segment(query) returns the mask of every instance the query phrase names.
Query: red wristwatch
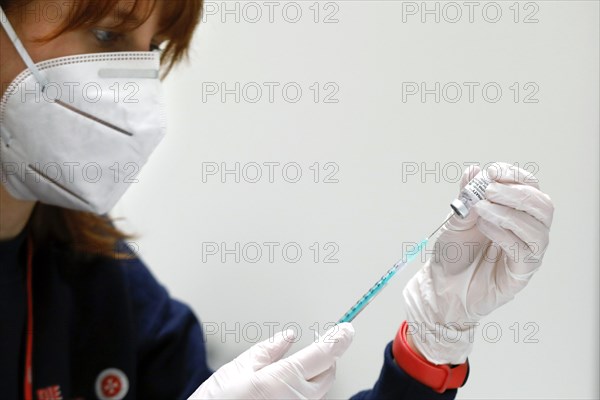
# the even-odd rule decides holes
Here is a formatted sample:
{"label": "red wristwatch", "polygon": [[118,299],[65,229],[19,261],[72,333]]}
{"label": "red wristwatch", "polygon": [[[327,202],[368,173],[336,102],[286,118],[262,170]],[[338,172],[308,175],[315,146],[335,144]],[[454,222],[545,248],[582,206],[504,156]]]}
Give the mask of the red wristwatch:
{"label": "red wristwatch", "polygon": [[439,393],[442,393],[448,389],[455,389],[464,385],[468,376],[469,370],[469,365],[468,360],[464,363],[456,366],[442,365],[437,365],[430,362],[416,353],[409,346],[406,335],[408,324],[405,320],[401,326],[393,343],[392,348],[393,355],[396,362],[409,376]]}

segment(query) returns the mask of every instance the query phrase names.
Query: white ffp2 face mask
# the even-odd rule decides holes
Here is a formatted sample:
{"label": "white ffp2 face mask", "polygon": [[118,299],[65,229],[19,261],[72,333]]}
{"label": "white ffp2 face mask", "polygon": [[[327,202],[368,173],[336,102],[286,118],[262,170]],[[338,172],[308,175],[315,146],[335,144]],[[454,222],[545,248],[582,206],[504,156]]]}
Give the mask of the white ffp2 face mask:
{"label": "white ffp2 face mask", "polygon": [[161,87],[159,77],[160,57],[158,52],[128,52],[87,54],[58,58],[34,64],[0,7],[0,22],[28,68],[15,78],[2,97],[0,104],[0,177],[4,186],[11,195],[17,199],[37,201],[62,207],[102,214],[108,212],[136,179],[138,172],[164,136],[166,130],[163,113]]}

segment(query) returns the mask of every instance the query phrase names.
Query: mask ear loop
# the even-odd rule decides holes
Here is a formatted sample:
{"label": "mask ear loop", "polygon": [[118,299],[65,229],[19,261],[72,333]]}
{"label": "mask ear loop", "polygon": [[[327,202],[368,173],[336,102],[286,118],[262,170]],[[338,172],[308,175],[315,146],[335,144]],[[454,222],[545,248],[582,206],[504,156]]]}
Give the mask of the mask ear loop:
{"label": "mask ear loop", "polygon": [[10,22],[1,6],[0,9],[0,23],[23,61],[41,86],[41,91],[43,92],[45,87],[48,83],[47,79],[44,76],[36,66],[23,45]]}

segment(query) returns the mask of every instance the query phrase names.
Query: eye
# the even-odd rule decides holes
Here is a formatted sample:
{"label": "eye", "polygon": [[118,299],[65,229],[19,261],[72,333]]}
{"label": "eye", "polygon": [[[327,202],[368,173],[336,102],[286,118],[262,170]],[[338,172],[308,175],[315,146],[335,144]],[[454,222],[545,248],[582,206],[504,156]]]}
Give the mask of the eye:
{"label": "eye", "polygon": [[108,44],[117,40],[122,36],[120,33],[112,31],[101,29],[95,28],[97,29],[92,29],[92,32],[97,40],[101,43],[104,44]]}

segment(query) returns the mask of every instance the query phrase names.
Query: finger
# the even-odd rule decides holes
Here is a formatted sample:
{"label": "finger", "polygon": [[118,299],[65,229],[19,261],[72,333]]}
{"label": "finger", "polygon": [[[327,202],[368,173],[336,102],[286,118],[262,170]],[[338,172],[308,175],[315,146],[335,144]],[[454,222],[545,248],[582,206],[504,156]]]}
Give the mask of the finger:
{"label": "finger", "polygon": [[486,173],[491,180],[504,183],[518,183],[532,186],[539,189],[539,180],[530,172],[518,167],[517,166],[501,162],[496,162],[486,168]]}
{"label": "finger", "polygon": [[532,216],[522,211],[509,207],[492,203],[486,200],[482,200],[477,205],[478,213],[481,218],[501,228],[509,230],[524,243],[528,246],[531,252],[535,254],[540,250],[545,251],[548,243],[549,229],[541,222]]}
{"label": "finger", "polygon": [[526,212],[541,222],[548,228],[551,226],[554,212],[554,207],[550,197],[538,189],[528,185],[509,183],[505,183],[491,182],[486,189],[486,198],[491,202],[514,208],[514,209]]}
{"label": "finger", "polygon": [[488,247],[484,257],[489,261],[499,260],[506,254],[506,264],[513,277],[522,280],[528,280],[531,276],[538,268],[540,264],[539,262],[530,258],[529,247],[509,230],[500,227],[490,222],[480,218],[477,223],[479,230],[498,246],[501,248],[504,254],[498,253],[497,248],[495,252],[493,246]]}
{"label": "finger", "polygon": [[[324,397],[331,388],[334,382],[335,378],[336,367],[335,363],[329,366],[326,370],[309,380],[304,378],[297,364],[284,359],[265,368],[257,372],[254,377],[255,387],[260,388],[260,395],[255,398],[284,398],[295,399],[299,398],[308,399],[319,399]],[[239,395],[238,398],[246,398]]]}
{"label": "finger", "polygon": [[325,333],[320,339],[289,357],[286,360],[295,365],[302,373],[304,379],[309,380],[315,377],[330,368],[341,355],[347,350],[351,343],[354,335],[354,329],[350,323],[342,323],[334,326]]}
{"label": "finger", "polygon": [[253,371],[257,371],[277,361],[282,358],[292,345],[295,338],[295,334],[293,330],[289,329],[284,331],[279,332],[270,338],[253,346],[237,358],[238,363],[246,369],[252,369]]}
{"label": "finger", "polygon": [[333,364],[330,368],[318,375],[312,378],[309,382],[311,388],[311,392],[310,398],[317,399],[321,399],[325,398],[327,394],[333,385],[336,375],[336,364]]}

